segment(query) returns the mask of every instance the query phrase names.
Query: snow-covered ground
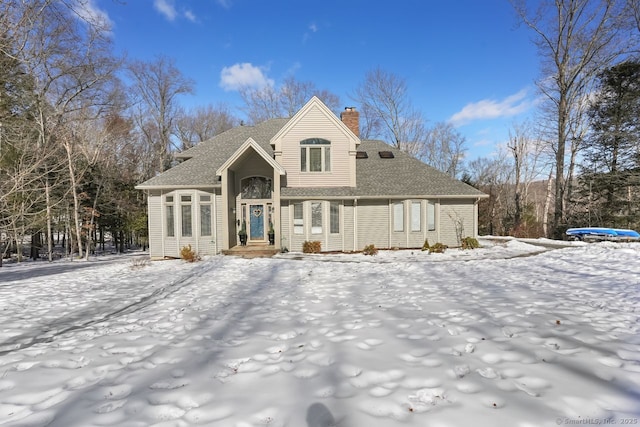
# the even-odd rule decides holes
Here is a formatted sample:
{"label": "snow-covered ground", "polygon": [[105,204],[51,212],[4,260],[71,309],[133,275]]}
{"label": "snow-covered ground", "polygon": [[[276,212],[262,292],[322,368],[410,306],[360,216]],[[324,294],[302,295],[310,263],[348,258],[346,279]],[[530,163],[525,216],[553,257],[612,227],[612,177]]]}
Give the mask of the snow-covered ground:
{"label": "snow-covered ground", "polygon": [[192,265],[178,260],[136,265],[140,257],[101,257],[88,262],[27,263],[0,267],[0,426],[77,426],[281,426],[294,427],[479,426],[635,425],[640,424],[640,244],[599,243],[552,250],[513,240],[493,241],[492,245],[473,251],[452,250],[432,255],[419,251],[381,252],[378,256],[288,254],[270,259],[208,258]]}

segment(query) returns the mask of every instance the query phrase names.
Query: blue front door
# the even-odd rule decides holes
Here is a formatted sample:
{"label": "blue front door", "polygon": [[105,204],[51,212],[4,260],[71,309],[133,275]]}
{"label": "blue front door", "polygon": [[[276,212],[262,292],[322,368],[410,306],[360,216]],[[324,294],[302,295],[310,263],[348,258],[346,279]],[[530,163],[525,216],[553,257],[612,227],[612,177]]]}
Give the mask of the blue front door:
{"label": "blue front door", "polygon": [[250,240],[264,240],[264,205],[260,204],[258,205],[250,205],[249,213],[250,219],[249,223],[250,233]]}

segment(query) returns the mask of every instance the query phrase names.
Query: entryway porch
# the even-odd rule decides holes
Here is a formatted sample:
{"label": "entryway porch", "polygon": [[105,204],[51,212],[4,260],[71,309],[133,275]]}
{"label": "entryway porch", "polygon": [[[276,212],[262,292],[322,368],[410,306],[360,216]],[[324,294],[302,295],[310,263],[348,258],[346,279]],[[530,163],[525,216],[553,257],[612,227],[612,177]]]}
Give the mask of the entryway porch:
{"label": "entryway porch", "polygon": [[245,246],[238,245],[226,250],[222,250],[223,255],[230,255],[245,258],[271,257],[280,252],[275,246],[264,243],[249,243]]}

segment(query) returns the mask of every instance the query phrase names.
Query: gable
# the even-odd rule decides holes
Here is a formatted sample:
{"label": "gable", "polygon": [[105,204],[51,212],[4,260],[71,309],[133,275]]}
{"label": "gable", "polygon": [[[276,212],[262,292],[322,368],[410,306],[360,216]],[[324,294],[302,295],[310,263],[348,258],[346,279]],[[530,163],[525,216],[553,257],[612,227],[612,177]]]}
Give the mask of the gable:
{"label": "gable", "polygon": [[[287,187],[352,187],[356,186],[355,169],[355,153],[360,140],[344,123],[317,98],[313,97],[271,140],[276,161],[282,165],[287,172]],[[309,159],[314,156],[314,168],[310,167]]]}
{"label": "gable", "polygon": [[301,133],[310,137],[326,137],[322,135],[323,131],[333,134],[339,134],[353,145],[352,150],[355,150],[360,141],[358,137],[330,110],[315,95],[307,104],[293,116],[271,140],[271,144],[276,154],[282,150],[282,142],[290,137],[291,132]]}

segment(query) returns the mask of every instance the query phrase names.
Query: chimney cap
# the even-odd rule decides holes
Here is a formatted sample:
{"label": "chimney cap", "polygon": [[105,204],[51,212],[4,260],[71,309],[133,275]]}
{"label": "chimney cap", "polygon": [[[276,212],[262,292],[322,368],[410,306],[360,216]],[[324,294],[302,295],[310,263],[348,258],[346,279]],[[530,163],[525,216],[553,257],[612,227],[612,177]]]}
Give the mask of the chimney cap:
{"label": "chimney cap", "polygon": [[350,106],[346,107],[345,106],[345,111],[355,111],[356,109],[356,107]]}

